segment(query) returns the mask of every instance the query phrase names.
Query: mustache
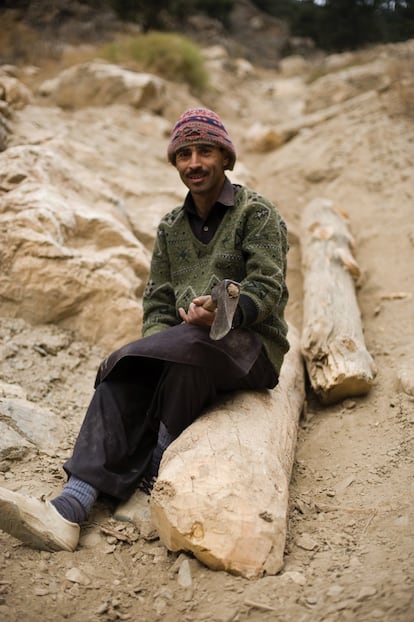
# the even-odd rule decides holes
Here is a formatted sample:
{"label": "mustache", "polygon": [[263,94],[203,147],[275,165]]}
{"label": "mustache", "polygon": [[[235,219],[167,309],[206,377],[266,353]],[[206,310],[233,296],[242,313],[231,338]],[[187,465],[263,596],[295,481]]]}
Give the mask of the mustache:
{"label": "mustache", "polygon": [[199,174],[206,174],[209,172],[201,166],[197,165],[198,166],[189,167],[186,172],[186,175]]}

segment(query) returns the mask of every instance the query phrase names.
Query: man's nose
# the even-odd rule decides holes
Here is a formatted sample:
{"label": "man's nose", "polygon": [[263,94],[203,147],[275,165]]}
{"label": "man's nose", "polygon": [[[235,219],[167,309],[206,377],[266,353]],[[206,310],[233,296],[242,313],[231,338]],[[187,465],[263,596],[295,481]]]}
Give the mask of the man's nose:
{"label": "man's nose", "polygon": [[199,165],[200,157],[198,150],[195,147],[191,149],[190,166],[195,166]]}

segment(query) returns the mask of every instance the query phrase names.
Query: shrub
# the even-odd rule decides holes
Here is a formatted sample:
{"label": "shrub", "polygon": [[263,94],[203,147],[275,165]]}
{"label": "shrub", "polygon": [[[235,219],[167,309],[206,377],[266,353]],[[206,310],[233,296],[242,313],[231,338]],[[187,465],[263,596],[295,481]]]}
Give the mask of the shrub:
{"label": "shrub", "polygon": [[102,56],[111,62],[124,65],[137,67],[143,70],[152,72],[171,81],[187,83],[192,91],[199,94],[207,88],[208,76],[200,49],[189,38],[171,33],[151,32],[134,36],[123,37],[105,46],[102,50]]}

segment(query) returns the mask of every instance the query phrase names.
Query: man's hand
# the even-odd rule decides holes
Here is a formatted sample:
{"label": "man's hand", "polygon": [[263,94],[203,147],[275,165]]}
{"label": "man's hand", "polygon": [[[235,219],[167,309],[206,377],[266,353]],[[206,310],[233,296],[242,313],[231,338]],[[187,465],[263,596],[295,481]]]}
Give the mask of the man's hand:
{"label": "man's hand", "polygon": [[215,317],[215,311],[209,311],[203,306],[214,307],[210,295],[205,296],[200,296],[194,299],[190,304],[187,312],[182,308],[179,309],[180,316],[183,321],[192,324],[209,327],[212,325]]}

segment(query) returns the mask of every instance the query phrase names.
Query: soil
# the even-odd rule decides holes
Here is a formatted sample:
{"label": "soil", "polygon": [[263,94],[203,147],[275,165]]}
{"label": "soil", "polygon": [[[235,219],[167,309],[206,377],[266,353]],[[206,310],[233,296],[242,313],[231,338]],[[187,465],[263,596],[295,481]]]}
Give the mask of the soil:
{"label": "soil", "polygon": [[[186,553],[170,553],[157,538],[144,540],[133,526],[113,520],[113,503],[108,499],[100,499],[82,533],[80,545],[75,553],[49,553],[32,550],[0,532],[0,620],[11,622],[104,622],[123,620],[146,622],[248,622],[338,622],[353,621],[410,622],[414,619],[413,439],[414,435],[414,398],[409,379],[414,377],[413,272],[414,259],[413,180],[414,141],[413,118],[401,111],[393,88],[376,91],[316,126],[306,128],[278,149],[261,152],[252,148],[246,130],[258,122],[274,126],[301,116],[309,86],[303,76],[288,77],[259,68],[248,80],[237,80],[230,72],[224,76],[228,87],[204,102],[220,112],[238,149],[240,162],[250,184],[277,204],[290,230],[288,318],[300,329],[302,314],[302,280],[300,254],[300,217],[302,209],[313,197],[326,197],[348,213],[355,242],[355,255],[363,274],[357,292],[367,349],[376,361],[377,375],[370,393],[323,407],[310,390],[298,434],[296,459],[292,475],[285,564],[280,574],[251,580],[208,569]],[[30,326],[21,319],[1,317],[0,381],[21,385],[29,399],[58,413],[69,429],[66,440],[52,453],[39,452],[28,460],[12,461],[1,475],[1,485],[35,495],[54,496],[64,482],[63,461],[68,456],[91,395],[97,365],[106,353],[56,326]],[[90,146],[96,154],[89,166],[120,189],[123,175],[133,177],[136,170],[152,179],[165,153],[166,142],[141,137],[136,153],[130,147],[135,122],[126,106],[63,111],[35,98],[32,104],[17,113],[13,123],[13,144],[28,140],[31,131],[44,129],[52,117],[55,131],[66,131],[72,139]]]}

